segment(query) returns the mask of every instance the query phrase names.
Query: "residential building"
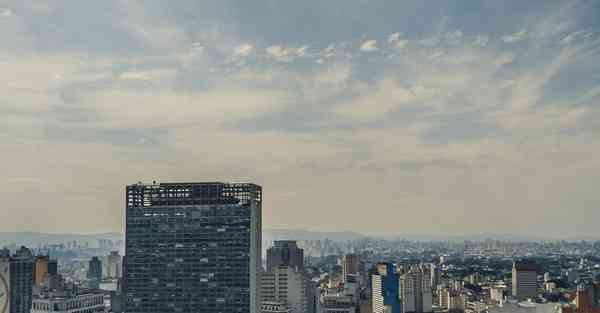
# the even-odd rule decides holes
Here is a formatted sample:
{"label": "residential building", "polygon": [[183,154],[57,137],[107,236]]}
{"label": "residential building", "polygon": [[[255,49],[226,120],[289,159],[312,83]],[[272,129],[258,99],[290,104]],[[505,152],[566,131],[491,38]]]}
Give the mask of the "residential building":
{"label": "residential building", "polygon": [[396,271],[396,267],[391,263],[380,263],[376,265],[376,271],[372,275],[372,282],[371,286],[372,294],[372,303],[373,313],[401,313],[401,307],[399,291],[399,276]]}
{"label": "residential building", "polygon": [[512,296],[519,301],[522,301],[528,299],[535,299],[537,296],[537,266],[535,262],[528,260],[524,260],[522,261],[517,261],[513,262],[512,277]]}
{"label": "residential building", "polygon": [[314,313],[311,306],[310,296],[311,294],[309,289],[314,287],[312,283],[308,278],[304,272],[296,268],[285,266],[280,266],[269,271],[261,275],[261,297],[262,303],[269,302],[283,303],[295,312],[299,312]]}
{"label": "residential building", "polygon": [[412,267],[400,277],[400,296],[402,303],[402,313],[425,313],[432,312],[433,298],[431,286],[431,277],[429,267],[430,266],[422,265]]}
{"label": "residential building", "polygon": [[343,282],[346,282],[347,276],[350,275],[356,275],[356,277],[359,273],[359,259],[358,255],[354,254],[347,254],[343,256],[342,263],[342,278]]}

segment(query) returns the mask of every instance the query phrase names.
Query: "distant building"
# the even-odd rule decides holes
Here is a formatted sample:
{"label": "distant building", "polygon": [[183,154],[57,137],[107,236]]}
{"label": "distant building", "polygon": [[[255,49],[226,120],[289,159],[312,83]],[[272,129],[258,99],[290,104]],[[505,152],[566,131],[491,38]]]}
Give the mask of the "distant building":
{"label": "distant building", "polygon": [[399,291],[402,304],[402,313],[425,313],[432,312],[433,298],[431,286],[431,278],[429,270],[429,266],[423,265],[413,267],[400,277]]}
{"label": "distant building", "polygon": [[32,304],[31,313],[101,313],[105,312],[104,293],[96,291],[83,291],[75,293],[65,292],[47,294],[35,297]]}
{"label": "distant building", "polygon": [[394,265],[391,263],[379,263],[376,267],[376,271],[372,276],[372,282],[371,286],[372,290],[372,309],[373,313],[401,313],[401,307],[399,289],[399,276]]}
{"label": "distant building", "polygon": [[320,309],[319,313],[358,313],[358,306],[354,301],[352,296],[345,295],[341,294],[325,294],[320,297]]}
{"label": "distant building", "polygon": [[44,278],[48,273],[49,257],[47,256],[39,256],[36,258],[35,273],[35,283],[37,287],[41,287],[43,283],[44,279]]}
{"label": "distant building", "polygon": [[124,311],[128,313],[146,313],[150,312],[171,313],[211,312],[234,313],[258,313],[261,307],[259,286],[261,270],[262,187],[254,184],[206,182],[202,183],[172,183],[134,184],[126,187],[126,252],[123,264],[123,281]]}
{"label": "distant building", "polygon": [[343,256],[342,263],[342,272],[343,276],[342,279],[345,283],[348,275],[358,275],[359,273],[359,259],[358,255],[354,254],[348,254]]}
{"label": "distant building", "polygon": [[117,279],[122,277],[122,257],[120,256],[118,251],[113,251],[108,255],[107,260],[107,277],[110,278]]}
{"label": "distant building", "polygon": [[261,305],[261,313],[292,313],[293,311],[292,309],[288,308],[285,304],[277,302],[272,302],[266,301],[268,302],[262,302]]}
{"label": "distant building", "polygon": [[512,296],[519,301],[522,301],[528,299],[533,299],[537,298],[537,266],[535,262],[527,260],[523,261],[517,261],[513,262],[512,277]]}
{"label": "distant building", "polygon": [[89,262],[87,277],[89,281],[89,287],[94,289],[98,289],[102,280],[102,264],[101,260],[97,257],[93,257]]}
{"label": "distant building", "polygon": [[275,241],[274,246],[269,248],[267,251],[267,271],[270,271],[281,266],[286,266],[296,268],[303,270],[304,268],[304,253],[303,249],[298,248],[296,241],[288,240],[282,240],[280,241]]}

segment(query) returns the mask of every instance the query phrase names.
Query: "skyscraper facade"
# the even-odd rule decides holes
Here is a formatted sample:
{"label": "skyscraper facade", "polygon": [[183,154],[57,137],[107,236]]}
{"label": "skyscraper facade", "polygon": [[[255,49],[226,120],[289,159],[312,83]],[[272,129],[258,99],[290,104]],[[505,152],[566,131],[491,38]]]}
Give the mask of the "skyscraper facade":
{"label": "skyscraper facade", "polygon": [[304,267],[304,253],[303,249],[298,248],[296,241],[288,240],[283,240],[279,241],[275,241],[274,246],[269,248],[267,251],[267,271],[270,271],[276,269],[281,266],[285,266],[295,268],[302,270]]}
{"label": "skyscraper facade", "polygon": [[0,251],[0,313],[30,313],[33,297],[33,289],[35,282],[35,259],[30,250],[22,246],[16,253],[11,256],[7,250]]}
{"label": "skyscraper facade", "polygon": [[261,229],[262,187],[252,184],[210,183],[163,183],[143,184],[139,183],[126,187],[126,254],[124,260],[123,288],[125,311],[129,313],[157,313],[184,312],[258,313],[260,308],[260,297],[259,290],[261,258]]}
{"label": "skyscraper facade", "polygon": [[433,300],[431,285],[431,278],[429,265],[420,264],[422,265],[412,267],[400,277],[400,296],[402,303],[402,313],[424,313],[433,312],[432,308]]}
{"label": "skyscraper facade", "polygon": [[537,296],[537,266],[535,262],[530,260],[514,261],[513,263],[512,276],[512,294],[514,298],[520,301],[528,299],[535,299]]}
{"label": "skyscraper facade", "polygon": [[309,288],[315,288],[310,280],[302,270],[286,266],[280,266],[261,275],[261,297],[263,303],[270,302],[285,303],[287,307],[293,309],[293,312],[298,312],[315,313],[312,309],[312,302],[310,298],[311,294]]}
{"label": "skyscraper facade", "polygon": [[359,259],[358,255],[354,254],[345,254],[342,260],[342,275],[343,275],[342,279],[345,283],[347,279],[348,274],[349,275],[358,275],[359,271]]}
{"label": "skyscraper facade", "polygon": [[118,251],[113,251],[108,255],[107,260],[107,276],[110,278],[121,278],[122,274],[122,257],[120,256]]}
{"label": "skyscraper facade", "polygon": [[376,267],[376,271],[372,275],[372,313],[401,313],[401,305],[399,293],[399,276],[393,263],[379,263]]}
{"label": "skyscraper facade", "polygon": [[93,257],[89,262],[87,277],[89,280],[89,284],[90,288],[98,289],[100,284],[102,280],[102,264],[101,260],[97,257]]}

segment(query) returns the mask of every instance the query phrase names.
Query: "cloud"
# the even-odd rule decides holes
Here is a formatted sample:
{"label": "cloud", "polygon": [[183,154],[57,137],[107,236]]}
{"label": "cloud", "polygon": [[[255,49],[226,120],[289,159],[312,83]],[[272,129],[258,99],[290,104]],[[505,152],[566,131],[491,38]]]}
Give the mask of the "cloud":
{"label": "cloud", "polygon": [[[340,208],[354,212],[342,223],[362,231],[394,232],[399,227],[408,232],[427,229],[433,220],[438,232],[521,231],[525,228],[544,234],[568,217],[573,223],[559,227],[566,232],[598,231],[584,219],[600,218],[592,206],[597,193],[600,145],[597,136],[600,118],[598,84],[593,74],[598,72],[594,3],[580,2],[567,11],[557,4],[501,5],[473,7],[487,18],[485,28],[452,2],[441,3],[441,10],[419,10],[411,2],[385,0],[386,10],[358,3],[347,3],[342,17],[337,4],[322,1],[251,3],[182,1],[168,3],[104,1],[84,4],[55,2],[33,3],[10,0],[11,18],[0,18],[0,90],[0,150],[3,193],[0,201],[16,206],[9,225],[0,220],[0,228],[27,228],[78,231],[122,230],[122,185],[140,180],[249,180],[265,185],[265,224],[283,227],[290,224],[326,229],[328,220],[340,217]],[[46,223],[50,217],[38,208],[53,206],[56,223]],[[392,216],[388,221],[369,222],[373,214]],[[517,45],[498,45],[528,39],[527,50]],[[372,53],[367,58],[355,57],[357,47]],[[410,209],[411,224],[396,218]],[[510,27],[524,31],[494,38]],[[488,224],[487,220],[510,220],[500,226]],[[355,35],[365,33],[385,43]],[[93,222],[84,217],[101,211]],[[24,191],[45,196],[24,197]],[[509,218],[517,214],[524,216],[523,221]],[[468,220],[468,225],[445,221]],[[315,14],[303,14],[318,5]],[[423,24],[421,19],[441,22]],[[531,227],[531,218],[540,221]]]}
{"label": "cloud", "polygon": [[352,100],[338,106],[337,113],[342,116],[357,121],[369,121],[379,119],[396,110],[405,104],[414,104],[419,101],[425,100],[435,94],[430,89],[423,86],[403,87],[396,81],[390,79],[386,79],[373,86],[362,86],[363,94]]}
{"label": "cloud", "polygon": [[481,47],[485,47],[488,45],[489,41],[489,37],[486,35],[477,35],[475,39],[472,43],[475,46]]}
{"label": "cloud", "polygon": [[392,46],[398,49],[400,49],[405,48],[408,44],[408,40],[402,39],[403,34],[398,32],[392,34],[388,36],[388,43]]}
{"label": "cloud", "polygon": [[0,8],[0,17],[11,17],[13,14],[12,10],[11,10],[7,8]]}
{"label": "cloud", "polygon": [[293,61],[297,58],[301,57],[305,57],[309,54],[307,53],[308,49],[308,46],[303,46],[295,48],[293,47],[285,47],[276,45],[274,46],[270,46],[266,48],[267,55],[271,58],[283,62],[289,62]]}
{"label": "cloud", "polygon": [[566,36],[562,39],[560,40],[560,44],[562,45],[566,45],[570,44],[579,36],[585,34],[585,32],[584,30],[580,30],[575,32],[574,32]]}
{"label": "cloud", "polygon": [[234,56],[245,57],[251,54],[254,48],[252,45],[248,44],[244,44],[236,47],[235,46],[234,52]]}
{"label": "cloud", "polygon": [[371,52],[376,51],[378,50],[377,45],[377,41],[375,40],[367,40],[362,43],[360,47],[360,50],[364,52]]}
{"label": "cloud", "polygon": [[527,38],[528,32],[526,29],[523,29],[519,31],[512,34],[506,35],[502,37],[502,40],[507,43],[516,43],[524,40]]}

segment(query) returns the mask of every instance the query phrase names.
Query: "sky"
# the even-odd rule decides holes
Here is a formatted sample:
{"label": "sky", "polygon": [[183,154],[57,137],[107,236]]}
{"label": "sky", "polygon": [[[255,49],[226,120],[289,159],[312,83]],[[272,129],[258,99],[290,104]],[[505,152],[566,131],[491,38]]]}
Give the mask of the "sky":
{"label": "sky", "polygon": [[264,186],[263,227],[335,231],[353,231],[378,235],[503,233],[555,237],[600,236],[600,5],[599,1],[496,1],[303,0],[135,1],[107,0],[0,0],[0,231],[85,232],[124,231],[124,186],[139,181],[250,181]]}

